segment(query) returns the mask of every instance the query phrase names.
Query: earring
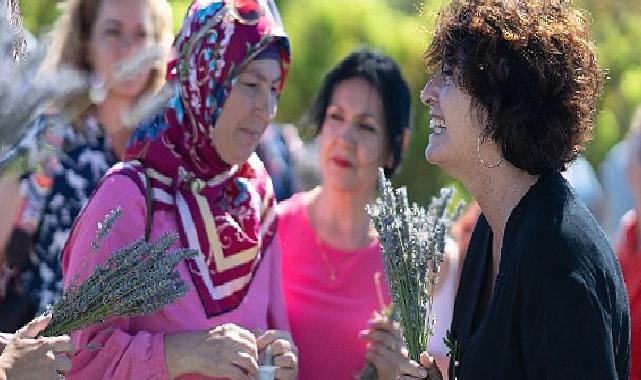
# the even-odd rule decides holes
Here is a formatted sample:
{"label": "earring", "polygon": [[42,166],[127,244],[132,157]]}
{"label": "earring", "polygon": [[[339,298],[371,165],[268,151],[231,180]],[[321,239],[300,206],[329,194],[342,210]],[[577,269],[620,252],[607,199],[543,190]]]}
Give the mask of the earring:
{"label": "earring", "polygon": [[476,148],[477,157],[480,163],[485,167],[491,169],[501,166],[504,161],[504,160],[503,156],[497,163],[490,163],[484,160],[481,156],[480,150],[481,142],[481,136],[479,136],[477,140],[477,150]]}

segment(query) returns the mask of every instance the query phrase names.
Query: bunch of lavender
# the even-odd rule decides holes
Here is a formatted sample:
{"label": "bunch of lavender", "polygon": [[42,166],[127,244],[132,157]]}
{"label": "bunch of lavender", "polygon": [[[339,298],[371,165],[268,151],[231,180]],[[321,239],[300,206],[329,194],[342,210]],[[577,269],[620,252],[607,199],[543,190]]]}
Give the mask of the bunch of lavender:
{"label": "bunch of lavender", "polygon": [[[197,251],[189,249],[180,249],[169,254],[168,249],[177,239],[176,234],[166,233],[155,241],[149,242],[141,239],[117,251],[102,265],[97,266],[91,275],[80,285],[76,284],[77,277],[73,279],[72,284],[57,303],[51,307],[52,320],[41,336],[52,336],[68,334],[94,324],[104,322],[107,318],[116,316],[126,317],[150,314],[172,303],[184,295],[189,289],[175,269],[181,261],[195,256]],[[91,245],[91,249],[95,250],[99,249],[99,241],[106,237],[117,219],[123,212],[118,208],[108,214],[103,222],[99,223],[96,239]]]}
{"label": "bunch of lavender", "polygon": [[378,181],[379,195],[373,205],[367,207],[367,211],[372,219],[379,236],[386,276],[394,305],[394,318],[400,323],[403,337],[411,359],[418,361],[420,353],[427,350],[430,336],[434,333],[435,319],[433,308],[433,299],[439,276],[440,266],[444,258],[445,244],[449,229],[460,213],[463,205],[452,206],[454,192],[452,188],[441,189],[440,196],[433,197],[427,210],[414,203],[410,207],[405,186],[395,190],[380,168]]}

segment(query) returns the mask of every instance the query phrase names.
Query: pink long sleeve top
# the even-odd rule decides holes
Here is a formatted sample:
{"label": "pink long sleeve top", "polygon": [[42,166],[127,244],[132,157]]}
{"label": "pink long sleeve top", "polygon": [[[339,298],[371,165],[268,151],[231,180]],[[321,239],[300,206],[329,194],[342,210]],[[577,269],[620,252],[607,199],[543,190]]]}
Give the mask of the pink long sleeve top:
{"label": "pink long sleeve top", "polygon": [[[79,350],[72,361],[73,367],[68,379],[124,379],[168,379],[169,375],[164,352],[164,336],[171,333],[210,329],[225,323],[233,323],[249,330],[261,330],[272,329],[289,330],[282,294],[280,258],[276,243],[266,250],[257,270],[249,291],[239,307],[228,313],[208,319],[205,313],[184,261],[178,268],[182,278],[191,287],[186,295],[172,304],[150,315],[131,318],[115,318],[72,334],[72,338]],[[84,281],[97,265],[104,263],[114,251],[144,236],[146,209],[145,197],[134,182],[127,176],[115,174],[105,179],[77,220],[63,253],[63,268],[65,287],[77,276],[77,283]],[[97,226],[109,212],[120,205],[124,213],[106,239],[100,243],[100,249],[96,252],[89,247],[95,238]],[[155,239],[167,231],[177,231],[174,213],[158,210],[153,213],[151,240]],[[208,378],[195,374],[179,376],[180,380],[204,379]],[[179,248],[175,246],[170,251]]]}
{"label": "pink long sleeve top", "polygon": [[299,193],[279,205],[279,223],[276,240],[280,246],[283,263],[283,287],[292,336],[299,350],[299,378],[303,380],[353,380],[366,365],[366,342],[359,337],[359,332],[366,329],[374,311],[380,309],[374,277],[377,272],[381,273],[382,290],[385,305],[391,302],[384,275],[384,269],[378,240],[374,240],[367,247],[351,251],[336,249],[320,239],[310,223],[307,211],[308,193]]}

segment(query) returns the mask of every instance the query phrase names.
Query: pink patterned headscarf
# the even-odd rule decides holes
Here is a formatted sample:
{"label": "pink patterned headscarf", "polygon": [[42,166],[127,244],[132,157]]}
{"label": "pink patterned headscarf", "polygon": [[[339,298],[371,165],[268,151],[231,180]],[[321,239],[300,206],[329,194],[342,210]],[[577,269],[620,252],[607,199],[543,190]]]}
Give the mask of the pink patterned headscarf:
{"label": "pink patterned headscarf", "polygon": [[122,171],[143,186],[144,174],[150,180],[154,209],[172,210],[175,214],[182,245],[200,250],[202,254],[187,263],[206,313],[210,317],[233,310],[243,301],[265,249],[269,246],[275,231],[274,195],[270,178],[255,153],[242,165],[230,165],[222,160],[212,143],[213,129],[237,76],[246,64],[272,45],[278,47],[283,82],[289,66],[289,46],[275,6],[267,0],[197,0],[192,3],[173,47],[174,58],[169,64],[168,79],[176,84],[177,91],[164,113],[134,132]]}

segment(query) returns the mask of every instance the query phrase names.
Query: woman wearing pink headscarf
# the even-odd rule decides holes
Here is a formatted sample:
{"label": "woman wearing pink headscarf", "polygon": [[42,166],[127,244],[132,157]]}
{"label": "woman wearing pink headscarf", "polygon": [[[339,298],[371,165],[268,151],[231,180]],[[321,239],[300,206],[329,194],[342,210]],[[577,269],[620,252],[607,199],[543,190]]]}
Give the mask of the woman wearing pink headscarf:
{"label": "woman wearing pink headscarf", "polygon": [[[74,334],[73,338],[80,350],[74,358],[70,379],[193,379],[220,377],[238,379],[255,378],[257,370],[258,352],[271,344],[277,378],[295,378],[297,369],[295,349],[289,338],[287,320],[283,305],[279,252],[271,242],[275,231],[274,196],[270,178],[254,152],[260,137],[275,115],[277,97],[282,87],[289,63],[289,49],[275,7],[259,0],[241,1],[199,0],[193,2],[174,44],[175,59],[170,62],[170,78],[177,92],[163,113],[139,128],[132,138],[127,161],[114,167],[106,176],[77,221],[63,252],[63,264],[66,287],[76,275],[81,282],[115,250],[144,236],[153,239],[169,231],[179,232],[179,246],[197,249],[201,254],[178,265],[181,276],[191,287],[185,296],[162,310],[143,317],[113,319]],[[97,253],[87,254],[97,223],[119,205],[124,213]]]}

